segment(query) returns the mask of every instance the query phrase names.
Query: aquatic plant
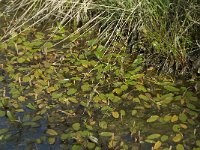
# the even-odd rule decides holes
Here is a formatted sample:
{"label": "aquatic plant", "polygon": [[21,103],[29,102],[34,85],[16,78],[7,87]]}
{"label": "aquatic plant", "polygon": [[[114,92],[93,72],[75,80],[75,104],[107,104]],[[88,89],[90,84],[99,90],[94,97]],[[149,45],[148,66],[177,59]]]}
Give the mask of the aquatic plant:
{"label": "aquatic plant", "polygon": [[[177,71],[184,73],[187,69],[190,58],[188,58],[189,54],[193,53],[197,54],[199,51],[199,47],[198,31],[200,21],[199,17],[199,9],[200,7],[197,0],[157,0],[153,1],[145,0],[129,0],[125,1],[119,0],[118,1],[114,0],[73,0],[69,1],[63,0],[37,0],[33,1],[25,0],[14,0],[8,1],[6,11],[4,12],[15,13],[13,20],[7,30],[5,37],[12,34],[21,32],[22,27],[26,25],[32,26],[47,22],[51,24],[62,26],[67,26],[74,31],[72,34],[80,33],[84,33],[94,29],[99,32],[97,40],[98,38],[99,43],[104,43],[107,47],[111,46],[112,41],[121,41],[127,48],[127,52],[136,51],[145,52],[149,54],[158,54],[159,59],[163,62],[159,66],[161,70],[165,70],[165,72],[170,72],[168,68],[172,68]],[[71,36],[67,36],[62,40],[66,40]],[[160,59],[160,58],[164,56],[164,60]]]}

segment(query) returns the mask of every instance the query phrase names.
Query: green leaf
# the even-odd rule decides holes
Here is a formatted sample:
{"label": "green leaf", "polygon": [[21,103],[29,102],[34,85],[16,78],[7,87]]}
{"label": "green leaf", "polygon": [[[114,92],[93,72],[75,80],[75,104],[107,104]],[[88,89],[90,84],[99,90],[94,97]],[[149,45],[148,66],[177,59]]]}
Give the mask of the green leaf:
{"label": "green leaf", "polygon": [[125,110],[120,110],[120,114],[121,116],[125,116],[126,112],[125,114]]}
{"label": "green leaf", "polygon": [[176,136],[174,136],[172,140],[175,142],[177,142],[181,141],[183,137],[182,134],[176,134]]}
{"label": "green leaf", "polygon": [[89,142],[87,142],[87,148],[90,149],[94,149],[95,145],[95,143]]}
{"label": "green leaf", "polygon": [[132,110],[132,114],[131,112],[132,116],[135,116],[137,114],[137,110]]}
{"label": "green leaf", "polygon": [[167,85],[163,87],[165,88],[165,89],[171,92],[179,92],[181,90],[177,88],[169,85]]}
{"label": "green leaf", "polygon": [[50,42],[46,42],[44,45],[45,48],[51,48],[53,45],[54,44]]}
{"label": "green leaf", "polygon": [[184,150],[184,146],[181,144],[177,144],[176,146],[176,150]]}
{"label": "green leaf", "polygon": [[10,121],[15,121],[16,119],[12,112],[11,113],[8,109],[7,113],[6,113]]}
{"label": "green leaf", "polygon": [[151,140],[159,138],[161,135],[159,134],[152,134],[148,136],[147,135],[147,139]]}
{"label": "green leaf", "polygon": [[22,63],[26,61],[25,58],[22,57],[18,59],[18,63]]}
{"label": "green leaf", "polygon": [[74,123],[72,126],[73,129],[77,131],[80,129],[80,123]]}
{"label": "green leaf", "polygon": [[166,135],[162,135],[161,140],[163,142],[167,141],[169,137]]}
{"label": "green leaf", "polygon": [[73,145],[71,150],[82,150],[82,149],[81,145]]}
{"label": "green leaf", "polygon": [[72,136],[70,133],[68,134],[61,134],[60,139],[61,137],[61,141],[62,140],[70,139]]}
{"label": "green leaf", "polygon": [[200,140],[197,140],[196,143],[197,146],[200,147]]}
{"label": "green leaf", "polygon": [[8,128],[4,128],[0,129],[0,135],[5,133],[9,131]]}
{"label": "green leaf", "polygon": [[165,122],[169,122],[171,120],[172,116],[168,115],[165,115],[163,119],[164,119]]}
{"label": "green leaf", "polygon": [[4,112],[6,111],[1,111],[0,109],[0,117],[4,117],[6,113]]}
{"label": "green leaf", "polygon": [[72,88],[68,90],[67,93],[68,95],[72,95],[76,93],[77,91],[77,89],[73,88]]}
{"label": "green leaf", "polygon": [[155,115],[154,115],[147,119],[147,123],[148,122],[151,123],[149,122],[154,122],[159,119],[159,116]]}
{"label": "green leaf", "polygon": [[100,123],[99,121],[99,125],[102,129],[106,129],[107,127],[107,123],[105,121],[101,121]]}
{"label": "green leaf", "polygon": [[182,122],[186,122],[187,118],[188,117],[184,114],[186,113],[180,113],[179,116],[179,120]]}
{"label": "green leaf", "polygon": [[171,122],[176,122],[178,120],[178,116],[177,115],[173,115],[171,119]]}
{"label": "green leaf", "polygon": [[127,85],[123,85],[119,88],[123,91],[125,91],[129,88],[128,87]]}
{"label": "green leaf", "polygon": [[46,133],[52,136],[55,136],[59,134],[54,130],[52,129],[47,129]]}
{"label": "green leaf", "polygon": [[110,132],[102,132],[98,135],[105,137],[109,137],[114,135],[114,133]]}
{"label": "green leaf", "polygon": [[162,142],[161,141],[157,141],[154,145],[153,149],[156,150],[160,148],[162,144]]}
{"label": "green leaf", "polygon": [[36,109],[34,105],[30,103],[29,102],[26,106],[30,109],[35,110]]}
{"label": "green leaf", "polygon": [[172,128],[174,132],[179,132],[180,130],[180,125],[176,124],[175,125],[174,124]]}
{"label": "green leaf", "polygon": [[148,101],[149,99],[146,95],[140,94],[138,97],[143,100]]}
{"label": "green leaf", "polygon": [[56,138],[54,137],[49,137],[48,140],[49,145],[50,144],[54,144],[56,140]]}
{"label": "green leaf", "polygon": [[200,147],[200,140],[197,140],[196,142],[196,146]]}
{"label": "green leaf", "polygon": [[96,44],[97,42],[98,44],[98,40],[97,39],[93,39],[89,41],[87,41],[88,46],[92,46]]}
{"label": "green leaf", "polygon": [[69,98],[68,98],[70,102],[77,103],[78,103],[78,101],[75,97],[71,97]]}
{"label": "green leaf", "polygon": [[112,112],[112,116],[117,119],[118,117],[119,119],[119,113],[115,111],[116,112]]}
{"label": "green leaf", "polygon": [[91,90],[91,86],[87,83],[83,83],[85,84],[81,86],[81,88],[84,92],[89,91]]}
{"label": "green leaf", "polygon": [[135,86],[138,91],[147,92],[147,89],[142,85],[137,85]]}

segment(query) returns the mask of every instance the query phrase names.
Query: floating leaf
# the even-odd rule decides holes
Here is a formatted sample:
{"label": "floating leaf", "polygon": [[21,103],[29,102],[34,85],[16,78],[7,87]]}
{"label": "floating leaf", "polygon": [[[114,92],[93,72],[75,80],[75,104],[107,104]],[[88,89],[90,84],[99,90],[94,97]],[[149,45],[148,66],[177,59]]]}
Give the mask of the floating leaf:
{"label": "floating leaf", "polygon": [[184,114],[186,113],[182,113],[180,114],[179,115],[179,120],[182,122],[186,122],[187,118],[188,117]]}
{"label": "floating leaf", "polygon": [[182,134],[176,134],[175,138],[174,136],[172,140],[175,142],[177,142],[181,141],[183,137]]}
{"label": "floating leaf", "polygon": [[18,59],[18,63],[22,63],[26,61],[26,59],[22,57]]}
{"label": "floating leaf", "polygon": [[60,135],[61,140],[65,140],[71,138],[71,134],[70,133],[68,134],[61,134],[61,137]]}
{"label": "floating leaf", "polygon": [[82,150],[82,149],[81,145],[73,145],[71,150]]}
{"label": "floating leaf", "polygon": [[18,96],[18,100],[22,102],[25,101],[26,98],[24,96],[20,96],[19,98]]}
{"label": "floating leaf", "polygon": [[32,118],[33,123],[35,121],[37,121],[43,118],[42,116],[36,116]]}
{"label": "floating leaf", "polygon": [[125,91],[129,88],[128,87],[127,85],[123,85],[119,88],[123,91]]}
{"label": "floating leaf", "polygon": [[52,129],[47,129],[46,133],[52,136],[55,136],[59,134],[54,130]]}
{"label": "floating leaf", "polygon": [[188,102],[187,107],[192,110],[197,110],[195,105],[194,105],[190,103],[189,104]]}
{"label": "floating leaf", "polygon": [[76,93],[77,91],[77,89],[73,88],[72,88],[68,90],[67,93],[68,95],[72,95]]}
{"label": "floating leaf", "polygon": [[126,112],[125,114],[125,110],[120,110],[120,114],[121,116],[125,116]]}
{"label": "floating leaf", "polygon": [[155,115],[151,116],[151,117],[147,119],[147,122],[151,123],[149,122],[156,122],[154,121],[158,120],[159,116]]}
{"label": "floating leaf", "polygon": [[21,125],[25,126],[38,127],[39,127],[39,124],[35,122],[29,121],[30,122],[25,122]]}
{"label": "floating leaf", "polygon": [[113,136],[115,134],[111,132],[102,132],[98,135],[102,136],[107,137]]}
{"label": "floating leaf", "polygon": [[161,138],[162,143],[163,142],[167,141],[169,137],[167,135],[163,135]]}
{"label": "floating leaf", "polygon": [[91,88],[89,84],[87,83],[85,83],[85,84],[81,86],[81,88],[84,92],[92,90],[91,89]]}
{"label": "floating leaf", "polygon": [[47,89],[47,93],[50,93],[56,90],[56,88],[54,87],[50,87],[48,88]]}
{"label": "floating leaf", "polygon": [[148,136],[147,135],[147,139],[151,140],[159,138],[161,135],[159,134],[152,134]]}
{"label": "floating leaf", "polygon": [[71,97],[69,98],[68,98],[70,102],[77,103],[78,103],[78,101],[75,97]]}
{"label": "floating leaf", "polygon": [[12,112],[11,113],[8,109],[7,113],[6,113],[10,121],[15,121],[16,119]]}
{"label": "floating leaf", "polygon": [[135,86],[138,91],[147,92],[147,89],[142,85],[137,85]]}
{"label": "floating leaf", "polygon": [[154,145],[153,149],[155,149],[155,150],[160,148],[162,144],[162,142],[161,141],[157,141]]}
{"label": "floating leaf", "polygon": [[197,140],[196,143],[197,146],[200,147],[200,140]]}
{"label": "floating leaf", "polygon": [[167,122],[169,122],[171,120],[172,116],[168,115],[165,115],[164,117],[164,121]]}
{"label": "floating leaf", "polygon": [[122,92],[123,91],[119,88],[115,88],[112,92],[117,94],[121,94]]}
{"label": "floating leaf", "polygon": [[137,114],[137,110],[132,110],[132,114],[131,112],[132,116],[135,116]]}
{"label": "floating leaf", "polygon": [[171,92],[179,92],[181,90],[177,88],[169,85],[167,85],[163,87],[165,88],[165,89]]}
{"label": "floating leaf", "polygon": [[31,81],[31,78],[28,76],[24,76],[22,79],[23,82],[27,82]]}
{"label": "floating leaf", "polygon": [[117,119],[118,117],[119,119],[119,113],[115,111],[116,112],[112,112],[112,116]]}
{"label": "floating leaf", "polygon": [[173,115],[171,119],[171,122],[176,122],[178,120],[178,116],[177,115]]}
{"label": "floating leaf", "polygon": [[87,142],[87,148],[90,149],[94,149],[95,145],[95,143],[89,142]]}
{"label": "floating leaf", "polygon": [[48,140],[49,145],[50,144],[54,144],[56,140],[56,138],[54,137],[49,137]]}
{"label": "floating leaf", "polygon": [[6,116],[4,115],[6,114],[5,111],[1,111],[0,109],[0,117]]}
{"label": "floating leaf", "polygon": [[30,109],[35,110],[36,109],[34,105],[32,103],[28,103],[26,106]]}
{"label": "floating leaf", "polygon": [[179,132],[180,130],[180,125],[176,124],[172,126],[174,127],[172,128],[174,132]]}
{"label": "floating leaf", "polygon": [[8,132],[9,131],[8,128],[4,128],[0,129],[0,135]]}
{"label": "floating leaf", "polygon": [[176,150],[184,150],[184,146],[181,144],[177,144],[176,146]]}
{"label": "floating leaf", "polygon": [[77,131],[80,129],[80,123],[74,123],[72,126],[73,129]]}
{"label": "floating leaf", "polygon": [[141,94],[140,93],[139,98],[146,101],[150,99],[145,95]]}
{"label": "floating leaf", "polygon": [[133,98],[133,100],[132,98],[133,102],[140,103],[140,99],[138,98]]}
{"label": "floating leaf", "polygon": [[187,125],[183,124],[180,124],[180,127],[184,129],[187,129],[188,128]]}
{"label": "floating leaf", "polygon": [[105,121],[101,121],[100,123],[99,121],[99,125],[102,129],[106,129],[107,127],[107,123]]}

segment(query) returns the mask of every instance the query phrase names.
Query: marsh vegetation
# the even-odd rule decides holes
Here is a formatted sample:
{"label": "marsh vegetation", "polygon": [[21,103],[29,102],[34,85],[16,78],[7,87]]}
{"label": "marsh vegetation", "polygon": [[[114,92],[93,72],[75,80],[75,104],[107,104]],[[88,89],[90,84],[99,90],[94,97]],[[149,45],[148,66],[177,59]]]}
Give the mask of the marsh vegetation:
{"label": "marsh vegetation", "polygon": [[200,6],[197,0],[157,0],[153,1],[143,0],[138,1],[134,0],[98,0],[73,0],[69,1],[63,0],[37,0],[33,1],[27,0],[17,0],[7,1],[1,0],[0,5],[0,109],[0,149],[61,149],[65,150],[93,149],[97,150],[114,149],[150,150],[155,149],[169,150],[173,149],[180,150],[200,150],[200,83],[199,79],[200,69],[200,43],[199,38]]}

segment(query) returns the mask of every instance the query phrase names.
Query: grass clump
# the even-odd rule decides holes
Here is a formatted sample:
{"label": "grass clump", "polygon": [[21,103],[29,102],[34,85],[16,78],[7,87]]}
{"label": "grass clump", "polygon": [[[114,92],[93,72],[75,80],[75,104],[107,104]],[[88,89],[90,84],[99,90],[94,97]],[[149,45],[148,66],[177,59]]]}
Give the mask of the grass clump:
{"label": "grass clump", "polygon": [[[119,0],[120,1],[111,0],[73,0],[69,1],[63,0],[44,0],[46,1],[38,0],[33,1],[25,0],[20,1],[18,0],[8,1],[7,7],[4,12],[14,13],[13,20],[8,28],[4,38],[15,32],[20,32],[25,25],[29,27],[41,24],[43,25],[47,22],[53,26],[61,25],[71,30],[73,35],[77,33],[83,34],[91,30],[95,30],[98,34],[98,42],[104,44],[108,47],[112,47],[114,42],[120,42],[125,46],[128,52],[137,51],[147,54],[147,62],[150,58],[158,68],[167,72],[173,69],[184,74],[189,67],[191,67],[190,62],[195,62],[199,57],[191,57],[191,55],[198,54],[200,50],[198,33],[200,21],[199,14],[200,6],[196,0],[157,0],[153,1],[145,0],[129,0],[125,1]],[[66,40],[71,36],[62,39],[62,41]]]}

